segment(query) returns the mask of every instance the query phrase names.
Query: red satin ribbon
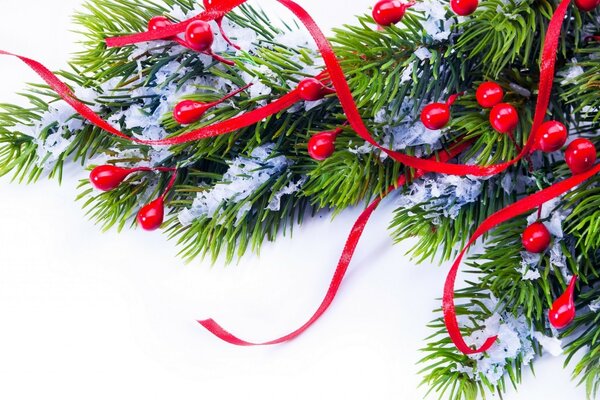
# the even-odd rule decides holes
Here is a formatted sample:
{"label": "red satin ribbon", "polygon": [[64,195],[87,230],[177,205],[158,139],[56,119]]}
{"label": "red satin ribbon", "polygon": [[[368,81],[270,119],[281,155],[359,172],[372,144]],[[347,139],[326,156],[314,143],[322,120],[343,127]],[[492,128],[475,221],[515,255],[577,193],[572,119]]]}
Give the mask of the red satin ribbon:
{"label": "red satin ribbon", "polygon": [[[146,140],[130,137],[115,128],[86,105],[78,100],[72,90],[44,65],[32,59],[0,50],[0,55],[5,55],[15,57],[21,60],[40,76],[63,100],[73,107],[78,114],[101,129],[123,139],[145,145],[158,146],[174,145],[186,143],[230,133],[253,125],[292,106],[301,100],[298,90],[294,90],[269,104],[236,117],[171,138],[159,140]],[[323,73],[315,77],[323,81],[327,80],[326,74]]]}
{"label": "red satin ribbon", "polygon": [[[366,226],[372,214],[378,206],[384,197],[394,190],[396,186],[390,186],[385,193],[370,204],[361,214],[358,218],[353,227],[343,250],[328,290],[322,302],[316,311],[308,321],[299,328],[291,333],[277,339],[266,342],[258,343],[254,343],[243,340],[235,336],[226,330],[212,319],[197,321],[210,332],[221,339],[229,343],[240,346],[257,346],[277,344],[291,340],[299,336],[320,318],[326,311],[332,303],[343,280],[356,248]],[[464,142],[454,147],[447,152],[443,152],[438,155],[439,159],[444,162],[452,159],[465,150],[470,144],[470,142]],[[398,181],[397,186],[401,186],[407,182],[407,178],[404,174]],[[414,173],[414,179],[422,176],[427,172],[419,170]]]}
{"label": "red satin ribbon", "polygon": [[[461,261],[469,247],[480,237],[494,227],[517,216],[535,208],[573,188],[598,172],[600,168],[599,166],[585,173],[578,175],[556,184],[531,196],[522,199],[487,218],[478,228],[458,256],[448,274],[445,282],[442,306],[445,323],[450,337],[458,349],[465,354],[473,354],[487,351],[495,342],[496,337],[489,337],[479,349],[472,349],[464,340],[458,323],[454,301],[454,292],[456,277]],[[540,80],[538,97],[534,119],[528,143],[534,138],[536,130],[543,122],[551,93],[554,76],[554,68],[562,24],[571,0],[562,0],[555,12],[549,24],[544,44],[540,69]]]}

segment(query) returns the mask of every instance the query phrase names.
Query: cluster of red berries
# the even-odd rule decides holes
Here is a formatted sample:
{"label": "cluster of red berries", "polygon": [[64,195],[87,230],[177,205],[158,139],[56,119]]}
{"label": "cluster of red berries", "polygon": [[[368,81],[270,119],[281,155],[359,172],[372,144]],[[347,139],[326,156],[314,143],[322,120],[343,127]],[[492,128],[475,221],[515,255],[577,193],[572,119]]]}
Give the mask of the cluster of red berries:
{"label": "cluster of red berries", "polygon": [[90,180],[93,186],[99,190],[107,192],[115,189],[122,184],[125,179],[132,174],[138,172],[165,172],[172,173],[172,177],[167,187],[161,196],[140,209],[137,215],[137,220],[139,224],[144,230],[151,231],[159,229],[164,220],[165,199],[173,187],[177,177],[177,170],[173,168],[165,168],[161,167],[153,168],[144,167],[130,168],[123,168],[112,165],[104,165],[94,168],[90,174]]}
{"label": "cluster of red berries", "polygon": [[477,88],[476,95],[476,99],[479,105],[484,108],[491,108],[489,119],[491,125],[497,132],[505,134],[511,134],[517,126],[519,122],[519,116],[515,107],[508,103],[502,102],[504,97],[504,92],[501,86],[494,82],[484,82]]}

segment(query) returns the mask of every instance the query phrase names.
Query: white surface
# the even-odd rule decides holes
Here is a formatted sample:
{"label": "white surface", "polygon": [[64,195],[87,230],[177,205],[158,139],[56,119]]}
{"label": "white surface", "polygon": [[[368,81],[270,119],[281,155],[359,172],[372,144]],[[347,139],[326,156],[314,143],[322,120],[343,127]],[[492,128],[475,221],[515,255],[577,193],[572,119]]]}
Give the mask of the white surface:
{"label": "white surface", "polygon": [[[429,330],[425,327],[438,303],[447,266],[414,266],[403,254],[407,246],[393,246],[386,231],[391,207],[379,209],[368,228],[340,294],[327,314],[303,336],[291,343],[269,348],[238,348],[218,341],[193,321],[211,316],[247,340],[267,340],[296,328],[313,312],[323,296],[347,234],[360,210],[348,211],[332,222],[327,218],[311,221],[295,232],[294,240],[283,238],[265,247],[260,258],[248,257],[235,266],[211,265],[198,261],[186,266],[176,256],[176,248],[161,235],[135,232],[101,234],[73,201],[78,176],[68,176],[62,188],[54,182],[43,181],[31,187],[0,181],[0,397],[4,399],[264,399],[422,399],[425,392],[419,385],[417,360]],[[81,0],[15,2],[1,0],[0,48],[35,57],[52,68],[64,66],[70,52],[76,50],[69,15]],[[505,399],[584,399],[584,390],[575,386],[561,366],[563,360],[547,357],[536,365],[536,378],[528,371],[518,393],[510,392]],[[352,21],[351,16],[369,7],[371,0],[326,2],[307,0],[300,2],[326,27]],[[24,66],[7,58],[1,59],[0,96],[2,103],[17,100],[13,93],[22,88],[23,82],[36,80]],[[265,7],[281,11],[272,1],[262,0]]]}

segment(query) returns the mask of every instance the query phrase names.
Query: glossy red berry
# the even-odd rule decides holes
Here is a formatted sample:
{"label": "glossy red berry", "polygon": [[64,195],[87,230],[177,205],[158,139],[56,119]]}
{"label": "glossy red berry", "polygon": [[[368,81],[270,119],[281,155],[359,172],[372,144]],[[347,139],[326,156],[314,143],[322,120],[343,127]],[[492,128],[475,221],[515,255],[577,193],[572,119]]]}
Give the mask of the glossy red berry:
{"label": "glossy red berry", "polygon": [[325,86],[322,82],[315,78],[306,78],[299,82],[297,88],[299,95],[303,100],[308,101],[315,101],[319,100],[323,98],[328,94],[334,93],[335,91]]}
{"label": "glossy red berry", "polygon": [[208,110],[232,98],[253,85],[252,83],[240,88],[239,88],[216,101],[212,102],[202,102],[190,100],[186,100],[182,101],[175,106],[173,113],[174,119],[180,124],[184,125],[193,123],[201,119]]}
{"label": "glossy red berry", "polygon": [[210,50],[214,41],[214,35],[211,27],[209,23],[205,21],[200,20],[196,20],[188,25],[185,34],[186,42],[190,48],[199,52],[206,52]]}
{"label": "glossy red berry", "polygon": [[548,314],[550,324],[557,329],[563,329],[572,323],[576,315],[576,310],[574,300],[574,293],[577,276],[573,276],[567,288],[563,294],[555,300]]}
{"label": "glossy red berry", "polygon": [[515,108],[511,105],[507,103],[499,103],[492,108],[489,119],[492,126],[496,131],[502,133],[507,134],[512,132],[517,126],[519,121],[519,117],[517,112]]}
{"label": "glossy red berry", "polygon": [[451,0],[451,7],[454,12],[458,15],[463,16],[467,16],[473,13],[477,9],[478,5],[478,0]]}
{"label": "glossy red berry", "polygon": [[172,22],[167,18],[163,16],[156,16],[152,18],[151,18],[148,23],[148,31],[151,31],[164,28],[168,26],[172,25]]}
{"label": "glossy red berry", "polygon": [[398,0],[379,0],[375,5],[373,9],[372,16],[376,23],[380,26],[389,26],[397,23],[401,21],[409,5]]}
{"label": "glossy red berry", "polygon": [[432,103],[425,106],[421,112],[420,118],[425,127],[432,130],[436,130],[441,129],[447,125],[450,120],[451,115],[450,110],[450,106],[445,103]]}
{"label": "glossy red berry", "polygon": [[600,0],[575,0],[575,4],[578,8],[580,10],[585,12],[589,12],[593,10],[599,5],[600,5]]}
{"label": "glossy red berry", "polygon": [[484,82],[477,88],[476,95],[476,99],[479,105],[484,108],[490,108],[500,103],[504,96],[504,92],[500,85],[494,82]]}
{"label": "glossy red berry", "polygon": [[311,157],[316,160],[320,161],[324,160],[328,158],[334,153],[335,149],[335,144],[337,133],[330,131],[314,134],[310,139],[308,143],[308,152]]}
{"label": "glossy red berry", "polygon": [[540,150],[550,153],[561,149],[566,142],[568,134],[567,128],[561,123],[557,121],[547,121],[540,126],[536,134],[537,144]]}
{"label": "glossy red berry", "polygon": [[180,124],[185,125],[194,123],[201,119],[202,117],[213,105],[212,103],[206,103],[190,100],[184,100],[177,104],[174,109],[173,114],[174,119]]}
{"label": "glossy red berry", "polygon": [[579,138],[569,144],[565,152],[565,160],[573,174],[579,174],[588,171],[595,163],[597,156],[596,149],[592,142],[587,139]]}
{"label": "glossy red berry", "polygon": [[138,213],[137,220],[139,224],[144,230],[149,231],[153,231],[159,229],[162,224],[164,220],[164,199],[160,197],[142,208]]}
{"label": "glossy red berry", "polygon": [[102,191],[111,191],[118,187],[133,171],[130,169],[126,169],[110,165],[102,165],[94,168],[90,174],[90,180],[93,186]]}
{"label": "glossy red berry", "polygon": [[535,222],[527,227],[523,233],[522,240],[523,245],[526,250],[532,253],[541,253],[545,251],[548,247],[551,240],[551,236],[548,230],[542,222]]}

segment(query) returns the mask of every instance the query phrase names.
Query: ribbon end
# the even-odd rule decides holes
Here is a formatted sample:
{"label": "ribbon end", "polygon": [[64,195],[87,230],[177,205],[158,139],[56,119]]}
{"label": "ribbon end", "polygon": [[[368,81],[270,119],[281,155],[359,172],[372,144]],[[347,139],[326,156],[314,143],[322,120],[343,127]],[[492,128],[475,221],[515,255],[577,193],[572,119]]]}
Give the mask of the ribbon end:
{"label": "ribbon end", "polygon": [[215,320],[211,319],[204,320],[198,320],[196,321],[212,334],[222,340],[228,343],[238,346],[256,346],[256,344],[244,341],[236,337],[227,331],[218,324]]}

